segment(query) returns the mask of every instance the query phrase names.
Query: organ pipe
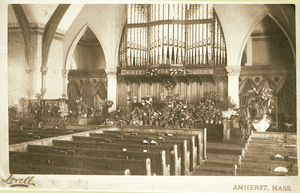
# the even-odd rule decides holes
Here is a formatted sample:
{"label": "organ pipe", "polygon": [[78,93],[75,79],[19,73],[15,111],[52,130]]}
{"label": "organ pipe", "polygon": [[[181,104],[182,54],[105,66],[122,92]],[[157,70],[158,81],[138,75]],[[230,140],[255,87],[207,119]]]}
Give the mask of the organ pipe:
{"label": "organ pipe", "polygon": [[213,9],[213,5],[207,4],[155,4],[149,5],[137,4],[129,4],[127,10],[127,21],[120,45],[119,59],[121,67],[132,66],[153,66],[169,64],[176,65],[193,65],[197,66],[210,65],[226,65],[226,47],[224,38],[220,23]]}

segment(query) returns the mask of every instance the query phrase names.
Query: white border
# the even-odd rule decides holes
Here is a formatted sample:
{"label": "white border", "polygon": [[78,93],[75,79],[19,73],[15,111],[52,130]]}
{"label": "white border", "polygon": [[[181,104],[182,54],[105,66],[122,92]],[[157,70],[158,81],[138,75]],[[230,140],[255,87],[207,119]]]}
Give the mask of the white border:
{"label": "white border", "polygon": [[[270,191],[258,191],[261,192],[271,192],[272,185],[286,186],[290,186],[293,192],[298,192],[298,177],[242,177],[238,176],[220,177],[216,176],[210,177],[204,176],[194,177],[190,176],[186,177],[138,176],[87,176],[79,175],[75,176],[63,175],[35,175],[34,179],[35,187],[30,186],[32,189],[47,190],[82,190],[103,191],[126,192],[233,192],[234,185],[268,185]],[[57,0],[49,1],[51,0],[44,1],[32,0],[29,2],[26,0],[7,0],[0,2],[0,23],[1,21],[0,30],[0,86],[1,90],[0,95],[0,120],[1,138],[0,143],[1,151],[0,162],[1,163],[0,176],[0,189],[12,189],[1,182],[8,177],[8,125],[7,121],[8,117],[7,112],[8,95],[7,90],[8,85],[7,74],[7,4],[16,3],[24,4],[61,3],[107,4],[144,3],[158,3],[158,1],[131,1],[127,0],[123,1],[99,1],[95,0],[83,1]],[[299,20],[300,4],[296,4],[296,31],[299,31]],[[215,1],[216,4],[226,3],[230,4],[232,3],[247,4],[252,2],[235,2]],[[297,107],[300,106],[299,101],[300,97],[299,92],[299,85],[297,84]],[[300,55],[299,47],[300,41],[297,37],[297,42],[296,56]],[[297,83],[299,82],[299,60],[297,60]],[[196,3],[196,1],[184,1],[184,3]],[[170,3],[170,1],[159,1],[159,3]],[[15,175],[15,177],[26,177],[26,175]],[[267,1],[258,3],[268,4],[272,2]],[[298,118],[297,123],[299,132],[300,122]],[[299,109],[297,109],[297,117],[300,117]],[[282,2],[283,3],[297,3],[292,1]],[[179,3],[183,1],[174,1],[174,3]],[[241,192],[254,192],[252,190]],[[299,135],[297,141],[299,142]],[[273,2],[274,4],[279,2]]]}

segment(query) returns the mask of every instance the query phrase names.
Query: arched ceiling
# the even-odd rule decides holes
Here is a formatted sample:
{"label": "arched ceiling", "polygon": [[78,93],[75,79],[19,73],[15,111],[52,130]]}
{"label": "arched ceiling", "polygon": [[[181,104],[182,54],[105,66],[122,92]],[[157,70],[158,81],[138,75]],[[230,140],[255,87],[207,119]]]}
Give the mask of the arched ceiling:
{"label": "arched ceiling", "polygon": [[58,6],[58,4],[22,4],[22,6],[29,22],[32,23],[37,23],[46,24]]}
{"label": "arched ceiling", "polygon": [[84,4],[71,4],[67,11],[64,15],[58,26],[58,29],[60,29],[64,31],[65,32],[66,32],[77,16],[84,6]]}
{"label": "arched ceiling", "polygon": [[[31,25],[35,24],[36,25],[42,26],[44,27],[47,23],[57,8],[59,4],[23,4],[21,5],[28,20],[30,24]],[[84,5],[85,4],[72,4],[68,9],[61,20],[59,24],[57,29],[61,32],[65,33],[68,29],[79,13]],[[17,20],[11,4],[9,4],[8,7],[8,23],[11,24],[18,25],[18,21]]]}

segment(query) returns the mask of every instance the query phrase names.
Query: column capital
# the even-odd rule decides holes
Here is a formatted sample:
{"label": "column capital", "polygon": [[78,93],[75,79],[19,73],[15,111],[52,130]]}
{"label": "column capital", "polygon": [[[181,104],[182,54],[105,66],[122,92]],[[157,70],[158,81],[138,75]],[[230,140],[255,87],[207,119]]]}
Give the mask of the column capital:
{"label": "column capital", "polygon": [[46,74],[48,71],[48,67],[44,66],[41,66],[41,69],[40,67],[42,74]]}
{"label": "column capital", "polygon": [[239,76],[241,70],[241,66],[227,66],[226,69],[229,77],[230,76]]}
{"label": "column capital", "polygon": [[107,74],[108,75],[116,75],[117,73],[117,69],[115,68],[107,68],[109,69],[105,69],[105,71]]}

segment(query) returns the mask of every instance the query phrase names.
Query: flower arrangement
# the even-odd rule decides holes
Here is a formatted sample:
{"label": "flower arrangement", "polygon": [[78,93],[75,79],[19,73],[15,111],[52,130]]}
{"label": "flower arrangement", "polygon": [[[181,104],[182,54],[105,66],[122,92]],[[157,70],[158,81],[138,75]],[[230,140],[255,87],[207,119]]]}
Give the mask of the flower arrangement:
{"label": "flower arrangement", "polygon": [[20,97],[18,104],[16,104],[13,106],[9,106],[8,109],[9,123],[10,129],[20,129],[20,126],[36,126],[37,122],[37,120],[35,116],[28,108],[30,105],[30,103],[28,103],[28,99],[27,99],[23,97],[21,99]]}
{"label": "flower arrangement", "polygon": [[178,94],[171,96],[166,96],[164,101],[165,102],[159,105],[155,105],[157,100],[151,97],[143,97],[140,106],[132,102],[126,106],[120,108],[116,111],[109,114],[109,119],[106,120],[104,124],[109,125],[114,124],[118,126],[124,126],[126,125],[137,126],[141,125],[160,126],[168,128],[187,128],[192,127],[193,123],[197,122],[211,124],[222,124],[223,117],[222,116],[222,110],[229,108],[227,107],[232,107],[235,105],[227,101],[222,101],[218,100],[215,92],[208,95],[204,97],[198,104],[190,104]]}
{"label": "flower arrangement", "polygon": [[133,92],[129,91],[127,93],[127,103],[129,104],[132,100],[132,93]]}
{"label": "flower arrangement", "polygon": [[248,108],[251,119],[262,119],[264,115],[270,115],[274,106],[274,97],[273,90],[268,88],[263,88],[261,92],[258,92],[255,88],[252,90],[248,91],[248,99],[247,108]]}
{"label": "flower arrangement", "polygon": [[189,127],[193,123],[192,116],[192,112],[187,103],[187,100],[183,100],[180,95],[176,94],[172,97],[167,97],[166,101],[166,105],[163,111],[163,115],[164,119],[163,125],[168,128],[168,127],[179,128],[185,128]]}
{"label": "flower arrangement", "polygon": [[141,104],[146,107],[152,106],[152,104],[154,100],[152,97],[143,97],[141,100]]}
{"label": "flower arrangement", "polygon": [[153,68],[155,69],[146,69],[146,75],[149,76],[155,76],[157,72],[157,68]]}
{"label": "flower arrangement", "polygon": [[169,71],[170,76],[174,76],[172,77],[177,76],[185,76],[186,74],[186,70],[184,69],[170,69],[170,73]]}
{"label": "flower arrangement", "polygon": [[164,85],[167,90],[170,90],[174,87],[174,83],[171,83],[169,80],[165,82],[165,85]]}
{"label": "flower arrangement", "polygon": [[79,113],[77,113],[79,117],[86,118],[88,114],[89,106],[85,104],[82,100],[82,98],[80,98],[76,100],[76,104],[77,112]]}
{"label": "flower arrangement", "polygon": [[10,122],[15,120],[17,117],[17,107],[15,106],[9,106],[8,109],[8,114],[9,120]]}
{"label": "flower arrangement", "polygon": [[113,101],[105,99],[106,100],[102,100],[101,99],[100,104],[102,108],[107,108],[107,109],[112,107],[113,103],[114,105]]}
{"label": "flower arrangement", "polygon": [[57,111],[60,112],[60,118],[61,116],[63,120],[66,120],[67,116],[69,115],[68,104],[64,103],[66,102],[64,101],[60,103],[60,109]]}

